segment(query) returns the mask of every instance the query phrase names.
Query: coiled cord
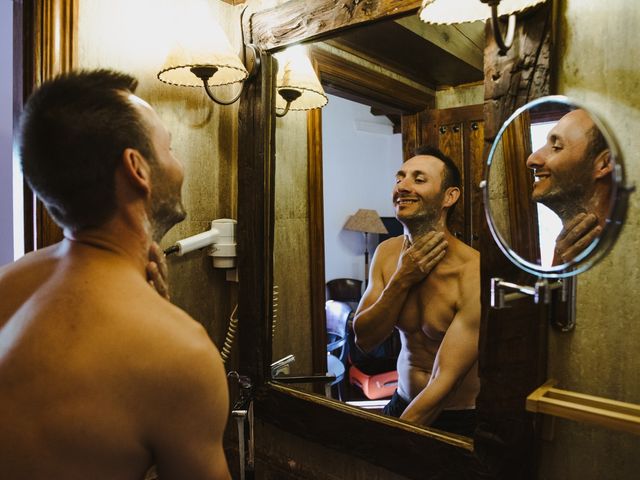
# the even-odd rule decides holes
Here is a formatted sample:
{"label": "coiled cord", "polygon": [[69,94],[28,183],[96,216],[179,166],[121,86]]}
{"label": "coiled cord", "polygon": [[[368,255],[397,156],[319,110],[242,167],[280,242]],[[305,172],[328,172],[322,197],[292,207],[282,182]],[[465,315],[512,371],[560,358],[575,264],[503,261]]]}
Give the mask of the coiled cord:
{"label": "coiled cord", "polygon": [[279,287],[276,285],[273,286],[272,305],[272,345],[274,340],[275,336],[277,322],[279,302]]}
{"label": "coiled cord", "polygon": [[225,364],[229,356],[234,341],[238,323],[238,318],[233,316],[237,313],[238,304],[236,304],[231,314],[229,319],[229,323],[223,346],[221,353],[221,356],[224,364]]}

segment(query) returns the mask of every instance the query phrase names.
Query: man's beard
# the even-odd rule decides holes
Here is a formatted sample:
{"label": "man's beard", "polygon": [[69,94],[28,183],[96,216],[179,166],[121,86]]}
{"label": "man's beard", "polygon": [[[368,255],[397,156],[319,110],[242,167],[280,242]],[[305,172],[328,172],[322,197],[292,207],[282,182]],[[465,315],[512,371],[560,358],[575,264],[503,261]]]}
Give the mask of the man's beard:
{"label": "man's beard", "polygon": [[413,237],[418,237],[436,229],[437,224],[440,218],[441,212],[441,207],[444,196],[444,192],[440,192],[439,194],[425,202],[422,198],[421,201],[421,208],[416,212],[407,216],[397,215],[397,219],[406,227]]}
{"label": "man's beard", "polygon": [[152,237],[154,241],[159,242],[172,227],[186,218],[186,212],[181,200],[181,186],[171,185],[165,174],[157,167],[154,172],[154,186],[151,196],[150,217],[152,232]]}
{"label": "man's beard", "polygon": [[537,195],[533,195],[532,199],[544,205],[556,213],[563,223],[570,220],[580,213],[586,211],[586,186],[591,179],[585,178],[574,178],[572,179],[565,179],[551,186],[550,190]]}

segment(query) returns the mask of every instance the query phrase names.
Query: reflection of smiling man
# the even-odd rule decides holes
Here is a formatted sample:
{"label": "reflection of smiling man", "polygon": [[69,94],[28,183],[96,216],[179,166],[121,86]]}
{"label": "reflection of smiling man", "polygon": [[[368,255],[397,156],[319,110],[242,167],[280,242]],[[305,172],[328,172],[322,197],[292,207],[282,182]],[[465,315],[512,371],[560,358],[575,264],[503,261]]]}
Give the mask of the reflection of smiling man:
{"label": "reflection of smiling man", "polygon": [[556,251],[554,263],[566,262],[574,258],[599,235],[608,215],[611,187],[611,174],[612,168],[609,150],[606,141],[588,113],[580,108],[563,116],[548,134],[546,145],[530,155],[526,162],[528,167],[534,170],[536,181],[533,186],[532,199],[545,205],[555,212],[562,221],[563,229],[556,241]]}
{"label": "reflection of smiling man", "polygon": [[480,321],[479,280],[479,253],[451,235],[446,225],[447,212],[453,208],[460,195],[460,176],[455,164],[438,150],[424,147],[416,151],[416,156],[405,162],[397,174],[393,197],[397,218],[404,225],[405,235],[389,239],[378,246],[372,261],[370,281],[356,313],[354,327],[358,346],[367,352],[374,349],[398,327],[402,346],[397,365],[398,375],[398,388],[384,412],[412,422],[467,435],[472,435],[475,422],[475,399],[479,390],[477,371],[478,338]]}

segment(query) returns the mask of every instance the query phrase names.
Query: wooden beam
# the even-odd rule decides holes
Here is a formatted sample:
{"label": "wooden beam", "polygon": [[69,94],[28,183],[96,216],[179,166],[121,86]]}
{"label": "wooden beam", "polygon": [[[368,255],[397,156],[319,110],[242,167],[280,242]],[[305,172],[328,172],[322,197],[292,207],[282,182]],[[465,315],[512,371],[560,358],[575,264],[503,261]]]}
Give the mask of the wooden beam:
{"label": "wooden beam", "polygon": [[284,4],[252,14],[250,21],[252,34],[251,41],[265,50],[274,50],[281,49],[291,44],[319,39],[349,28],[375,21],[397,18],[404,15],[416,12],[421,4],[421,0],[370,0],[366,1],[356,0],[346,0],[339,2],[332,0],[307,0],[303,2],[296,0],[290,0]]}
{"label": "wooden beam", "polygon": [[420,36],[454,56],[460,59],[480,71],[483,71],[484,27],[484,22],[472,22],[467,24],[455,25],[443,25],[427,24],[414,15],[398,19],[396,22],[405,28]]}
{"label": "wooden beam", "polygon": [[[486,470],[477,457],[472,454],[473,444],[469,438],[433,429],[427,429],[406,423],[391,417],[386,417],[347,405],[341,402],[312,395],[274,382],[266,385],[262,390],[257,392],[254,404],[256,417],[279,428],[311,441],[319,442],[326,447],[361,458],[371,463],[390,470],[406,478],[425,480],[473,478],[486,478]],[[313,410],[308,408],[310,401],[314,406]]]}
{"label": "wooden beam", "polygon": [[312,360],[313,374],[325,374],[327,370],[327,336],[325,306],[326,297],[325,288],[324,216],[323,198],[322,129],[322,109],[315,109],[308,112],[307,117],[308,193],[309,217],[309,233],[310,291],[312,326]]}
{"label": "wooden beam", "polygon": [[238,273],[240,281],[238,288],[238,307],[240,347],[240,373],[251,377],[255,385],[260,385],[269,378],[272,353],[271,330],[270,326],[273,310],[272,300],[273,270],[272,266],[274,234],[273,229],[275,169],[275,125],[273,92],[275,79],[275,68],[272,55],[261,54],[261,70],[257,76],[246,83],[241,97],[238,118],[238,134],[239,138],[238,153],[238,222],[237,226],[238,248]]}
{"label": "wooden beam", "polygon": [[408,84],[382,74],[320,48],[312,47],[309,52],[317,63],[321,82],[327,91],[352,100],[382,109],[387,113],[404,114],[417,112],[423,110],[433,102],[434,96],[426,92],[413,87]]}
{"label": "wooden beam", "polygon": [[[372,63],[429,88],[434,88],[444,85],[458,85],[482,80],[483,76],[482,67],[478,68],[469,64],[432,42],[404,27],[398,21],[389,20],[376,23],[363,28],[355,28],[341,34],[328,42],[341,50],[345,50]],[[477,56],[482,58],[482,50],[477,50]]]}
{"label": "wooden beam", "polygon": [[[477,451],[486,452],[487,462],[504,474],[498,478],[528,478],[535,469],[533,417],[524,410],[526,396],[546,380],[547,331],[548,319],[545,305],[536,305],[529,299],[522,299],[512,303],[509,309],[492,309],[490,305],[491,277],[505,278],[518,283],[534,285],[536,278],[521,271],[503,255],[490,233],[486,220],[482,218],[480,241],[482,314],[480,336],[479,372],[482,388],[476,401],[479,425],[474,438]],[[485,49],[485,101],[484,106],[485,128],[485,159],[503,122],[520,106],[533,99],[550,93],[551,18],[549,4],[518,21],[513,47],[504,56],[500,56],[489,24],[487,24],[487,45]]]}

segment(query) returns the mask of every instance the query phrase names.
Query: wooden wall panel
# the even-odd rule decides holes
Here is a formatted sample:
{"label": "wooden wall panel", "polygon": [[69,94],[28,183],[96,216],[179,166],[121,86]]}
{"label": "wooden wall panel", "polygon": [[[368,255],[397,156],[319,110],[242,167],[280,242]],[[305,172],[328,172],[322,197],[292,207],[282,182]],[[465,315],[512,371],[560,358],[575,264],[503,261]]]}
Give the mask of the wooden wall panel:
{"label": "wooden wall panel", "polygon": [[[36,86],[60,73],[70,71],[77,64],[77,34],[78,0],[30,0],[23,3],[23,69],[23,92],[25,101]],[[63,238],[62,231],[49,215],[41,201],[37,199],[25,182],[24,189],[24,210],[25,252],[39,249],[57,242]]]}
{"label": "wooden wall panel", "polygon": [[[525,397],[546,380],[546,307],[535,305],[529,297],[513,303],[509,309],[495,310],[490,308],[490,279],[495,276],[519,283],[534,285],[535,278],[522,272],[504,256],[490,234],[487,223],[483,220],[480,233],[482,322],[481,326],[479,368],[482,387],[477,403],[480,426],[475,435],[476,450],[499,478],[536,478],[536,448],[533,419],[524,409]],[[487,45],[485,49],[485,155],[485,159],[502,124],[516,108],[535,98],[548,94],[550,86],[551,18],[549,4],[544,6],[519,21],[513,46],[506,56],[500,56],[491,32],[490,23],[487,23]]]}

